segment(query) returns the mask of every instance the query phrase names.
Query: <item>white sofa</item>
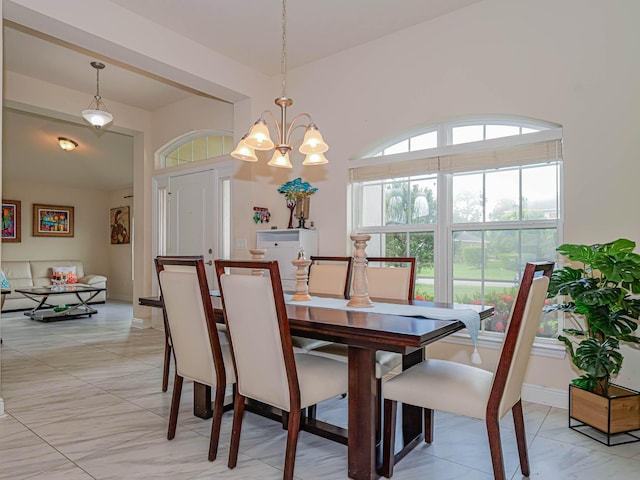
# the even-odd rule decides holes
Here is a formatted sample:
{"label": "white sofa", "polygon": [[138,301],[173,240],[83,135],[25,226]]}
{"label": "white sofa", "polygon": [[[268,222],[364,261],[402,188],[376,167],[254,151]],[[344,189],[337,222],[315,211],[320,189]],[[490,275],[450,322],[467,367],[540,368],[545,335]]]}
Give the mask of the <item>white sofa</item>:
{"label": "white sofa", "polygon": [[[51,285],[52,267],[64,267],[75,266],[79,284],[106,288],[107,277],[99,275],[85,275],[82,261],[44,260],[33,261],[25,260],[23,261],[2,261],[1,267],[10,285],[11,293],[6,296],[2,311],[30,309],[37,305],[34,301],[15,291],[16,288],[46,286]],[[51,295],[47,302],[54,305],[62,305],[77,304],[78,300],[75,294]],[[106,299],[106,291],[98,294],[90,303],[104,303]]]}

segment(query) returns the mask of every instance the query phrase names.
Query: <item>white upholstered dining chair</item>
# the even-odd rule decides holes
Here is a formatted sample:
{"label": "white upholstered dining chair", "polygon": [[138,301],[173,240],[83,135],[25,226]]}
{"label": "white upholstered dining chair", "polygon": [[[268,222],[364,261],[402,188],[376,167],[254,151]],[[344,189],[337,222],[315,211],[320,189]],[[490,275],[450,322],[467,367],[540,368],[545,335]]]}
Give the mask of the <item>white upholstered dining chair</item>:
{"label": "white upholstered dining chair", "polygon": [[416,257],[367,257],[367,266],[366,271],[368,286],[368,294],[370,298],[385,300],[405,300],[410,301],[414,298],[414,294],[416,271]]}
{"label": "white upholstered dining chair", "polygon": [[526,368],[540,320],[553,267],[552,262],[526,264],[516,300],[512,310],[496,369],[492,372],[476,367],[445,360],[428,359],[410,368],[384,383],[382,389],[384,400],[384,437],[382,474],[389,478],[393,475],[396,411],[399,402],[424,408],[425,443],[433,442],[433,411],[437,410],[484,420],[486,424],[495,480],[504,480],[505,476],[499,425],[499,420],[511,410],[513,416],[521,469],[523,476],[529,476],[530,472],[527,450],[521,399],[521,389]]}
{"label": "white upholstered dining chair", "polygon": [[229,345],[225,338],[221,339],[218,332],[202,257],[157,257],[155,263],[163,301],[167,332],[175,363],[175,376],[167,437],[170,441],[175,435],[183,381],[186,378],[215,388],[215,396],[208,458],[211,462],[216,458],[223,411],[226,384],[234,384],[235,378]]}
{"label": "white upholstered dining chair", "polygon": [[[293,479],[296,450],[302,409],[346,392],[348,385],[348,371],[344,363],[303,353],[294,354],[277,261],[236,261],[216,260],[215,264],[237,381],[235,395],[231,442],[228,466],[234,468],[237,462],[243,413],[246,398],[257,400],[282,410],[288,417],[288,430],[283,479]],[[256,269],[264,269],[267,273],[263,276],[243,274],[242,269],[250,272]]]}
{"label": "white upholstered dining chair", "polygon": [[308,279],[309,293],[312,295],[333,297],[336,298],[348,298],[351,278],[353,257],[339,256],[310,256],[311,263],[309,269],[309,281]]}

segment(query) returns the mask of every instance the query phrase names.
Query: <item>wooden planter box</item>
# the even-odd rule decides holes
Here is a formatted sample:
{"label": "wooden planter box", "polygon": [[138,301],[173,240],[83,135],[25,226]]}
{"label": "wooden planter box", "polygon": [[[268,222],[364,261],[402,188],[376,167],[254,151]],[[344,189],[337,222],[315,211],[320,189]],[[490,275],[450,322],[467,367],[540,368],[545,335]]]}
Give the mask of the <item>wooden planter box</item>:
{"label": "wooden planter box", "polygon": [[608,446],[640,441],[640,437],[630,432],[640,430],[640,393],[630,389],[614,385],[610,385],[608,397],[584,390],[572,384],[569,388],[569,427],[594,439]]}

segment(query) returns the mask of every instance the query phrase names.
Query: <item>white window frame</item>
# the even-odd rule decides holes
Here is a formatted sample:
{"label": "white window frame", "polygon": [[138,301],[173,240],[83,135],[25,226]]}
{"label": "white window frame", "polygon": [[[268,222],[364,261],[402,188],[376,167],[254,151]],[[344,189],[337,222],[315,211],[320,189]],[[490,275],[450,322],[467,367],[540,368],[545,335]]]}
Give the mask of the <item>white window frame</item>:
{"label": "white window frame", "polygon": [[[422,158],[430,158],[462,153],[469,153],[518,145],[540,141],[562,139],[562,129],[551,124],[516,118],[488,117],[455,120],[435,126],[432,125],[386,142],[371,152],[370,156],[351,160],[351,168],[355,168],[415,161]],[[396,231],[408,232],[415,231],[423,232],[434,231],[434,266],[437,273],[434,283],[435,300],[452,302],[453,292],[452,269],[447,259],[451,257],[451,239],[454,231],[463,230],[514,229],[556,227],[558,242],[562,240],[562,214],[563,208],[562,189],[559,193],[558,219],[546,221],[519,221],[515,227],[511,221],[507,224],[496,222],[481,222],[469,224],[453,224],[452,219],[452,175],[448,173],[439,173],[437,195],[438,219],[436,224],[403,225],[366,227],[359,226],[359,217],[361,209],[359,188],[361,181],[352,180],[350,184],[351,204],[349,215],[352,231],[359,233],[384,233]],[[486,135],[486,125],[510,125],[540,130],[535,132],[480,141],[450,145],[452,128],[457,127],[482,124]],[[383,150],[413,136],[432,131],[436,128],[438,132],[438,148],[387,155],[382,154]],[[566,354],[565,348],[554,338],[536,337],[533,354],[562,359]],[[502,334],[491,332],[482,332],[480,336],[480,346],[498,349],[502,342]],[[469,344],[470,340],[466,334],[458,334],[449,338],[450,342]],[[558,185],[562,185],[562,162],[560,159],[558,170]],[[402,175],[395,178],[406,178],[410,175]],[[421,174],[435,173],[432,171],[425,171]],[[563,327],[559,319],[559,332]],[[475,171],[484,170],[488,168],[479,168]],[[395,177],[385,177],[386,181]]]}

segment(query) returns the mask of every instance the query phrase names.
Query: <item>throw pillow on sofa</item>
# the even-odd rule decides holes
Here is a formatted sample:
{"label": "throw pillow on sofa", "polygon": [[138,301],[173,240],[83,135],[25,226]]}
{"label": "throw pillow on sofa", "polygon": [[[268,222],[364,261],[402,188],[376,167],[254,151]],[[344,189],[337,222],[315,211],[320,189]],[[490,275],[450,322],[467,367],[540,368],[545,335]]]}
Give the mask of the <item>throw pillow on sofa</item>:
{"label": "throw pillow on sofa", "polygon": [[10,285],[7,279],[3,270],[0,270],[0,285],[2,289],[10,289]]}
{"label": "throw pillow on sofa", "polygon": [[76,266],[63,267],[52,267],[52,282],[55,283],[64,285],[65,284],[73,284],[78,283],[76,270]]}

